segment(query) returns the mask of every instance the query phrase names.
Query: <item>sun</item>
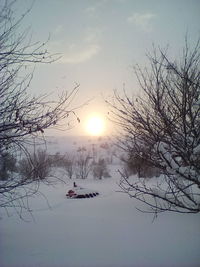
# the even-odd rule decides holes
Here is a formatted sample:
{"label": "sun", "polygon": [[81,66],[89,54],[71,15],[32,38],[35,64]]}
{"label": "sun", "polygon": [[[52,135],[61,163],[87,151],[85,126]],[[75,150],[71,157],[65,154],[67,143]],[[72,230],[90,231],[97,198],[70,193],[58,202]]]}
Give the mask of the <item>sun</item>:
{"label": "sun", "polygon": [[99,116],[93,116],[89,118],[86,123],[86,130],[89,134],[94,136],[98,136],[102,135],[105,130],[105,123],[103,119]]}

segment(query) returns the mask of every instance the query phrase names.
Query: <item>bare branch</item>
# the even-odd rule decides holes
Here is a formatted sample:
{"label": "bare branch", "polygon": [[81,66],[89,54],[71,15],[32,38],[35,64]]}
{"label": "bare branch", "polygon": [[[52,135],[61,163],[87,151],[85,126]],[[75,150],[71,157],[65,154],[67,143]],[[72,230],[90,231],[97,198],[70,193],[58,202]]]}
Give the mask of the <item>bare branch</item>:
{"label": "bare branch", "polygon": [[142,97],[131,98],[125,93],[123,97],[114,92],[114,102],[109,102],[114,121],[120,126],[122,133],[118,139],[120,148],[124,150],[127,154],[126,163],[133,167],[139,164],[140,168],[145,168],[151,166],[159,170],[160,176],[150,182],[146,179],[142,178],[131,181],[129,177],[125,173],[121,172],[122,179],[120,185],[121,188],[132,197],[139,200],[150,208],[148,211],[155,213],[166,211],[193,213],[200,212],[200,100],[200,42],[199,40],[194,48],[190,49],[186,37],[185,46],[180,61],[170,60],[166,50],[158,49],[154,49],[152,54],[147,56],[150,62],[150,69],[146,69],[142,70],[138,65],[135,70],[138,80],[143,93]]}

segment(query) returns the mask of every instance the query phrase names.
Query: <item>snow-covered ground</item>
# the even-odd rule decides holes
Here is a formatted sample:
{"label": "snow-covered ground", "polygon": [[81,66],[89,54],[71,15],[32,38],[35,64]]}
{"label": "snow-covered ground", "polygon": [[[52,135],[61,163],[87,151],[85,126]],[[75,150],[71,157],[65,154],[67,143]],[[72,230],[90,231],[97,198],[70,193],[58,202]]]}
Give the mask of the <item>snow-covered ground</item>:
{"label": "snow-covered ground", "polygon": [[82,187],[97,191],[101,194],[97,197],[81,199],[67,199],[65,195],[69,189],[73,186],[73,181],[67,180],[64,174],[60,174],[67,184],[59,183],[53,186],[42,185],[40,190],[46,197],[48,201],[41,195],[36,196],[30,200],[30,207],[33,212],[33,219],[29,213],[24,214],[24,219],[28,219],[29,222],[22,221],[14,212],[9,218],[5,215],[4,211],[1,212],[0,227],[0,266],[25,267],[31,267],[35,266],[46,267],[51,267],[55,266],[64,267],[140,267],[152,266],[150,267],[163,266],[186,267],[199,266],[200,260],[200,255],[199,251],[200,243],[200,214],[192,214],[186,215],[182,214],[166,213],[160,214],[157,219],[152,222],[154,216],[139,212],[134,208],[139,205],[134,199],[130,199],[126,194],[118,192],[119,188],[117,184],[119,180],[119,175],[117,172],[118,165],[109,165],[112,177],[101,180],[95,180],[91,178],[84,180],[75,180],[77,184]]}
{"label": "snow-covered ground", "polygon": [[119,267],[124,266],[199,266],[200,258],[199,250],[200,244],[200,215],[161,214],[152,224],[152,216],[138,212],[134,207],[136,203],[125,195],[117,192],[119,189],[116,183],[117,177],[117,173],[115,177],[106,179],[99,181],[91,179],[76,182],[83,187],[96,190],[101,193],[98,197],[86,199],[66,199],[65,194],[72,184],[72,182],[67,185],[59,184],[53,187],[43,185],[40,190],[48,199],[50,207],[49,209],[46,200],[42,197],[37,196],[30,201],[30,206],[33,210],[34,220],[30,218],[29,214],[23,216],[26,219],[30,219],[29,223],[22,221],[14,214],[10,217],[4,216],[0,221],[0,266],[51,266],[98,267],[108,266]]}

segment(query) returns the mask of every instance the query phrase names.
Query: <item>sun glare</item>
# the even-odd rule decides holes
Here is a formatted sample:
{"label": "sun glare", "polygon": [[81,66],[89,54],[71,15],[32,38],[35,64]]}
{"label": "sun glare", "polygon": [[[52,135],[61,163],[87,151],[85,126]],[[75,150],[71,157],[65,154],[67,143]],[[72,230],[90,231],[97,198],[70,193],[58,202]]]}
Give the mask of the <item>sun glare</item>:
{"label": "sun glare", "polygon": [[101,117],[97,116],[93,116],[89,118],[86,123],[86,128],[87,132],[91,135],[96,136],[102,135],[105,129],[105,125],[104,121]]}

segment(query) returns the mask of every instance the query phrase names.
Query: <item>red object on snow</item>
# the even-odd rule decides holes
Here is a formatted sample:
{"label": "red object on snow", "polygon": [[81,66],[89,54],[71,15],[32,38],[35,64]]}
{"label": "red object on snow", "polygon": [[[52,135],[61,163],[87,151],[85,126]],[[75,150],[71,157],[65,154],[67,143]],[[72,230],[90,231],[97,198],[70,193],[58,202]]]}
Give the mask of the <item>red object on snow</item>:
{"label": "red object on snow", "polygon": [[67,196],[71,197],[76,196],[76,194],[73,190],[69,190]]}
{"label": "red object on snow", "polygon": [[95,191],[86,189],[79,187],[77,187],[73,189],[70,189],[66,195],[69,198],[73,198],[71,199],[78,198],[92,198],[99,195],[99,193]]}

